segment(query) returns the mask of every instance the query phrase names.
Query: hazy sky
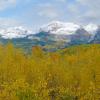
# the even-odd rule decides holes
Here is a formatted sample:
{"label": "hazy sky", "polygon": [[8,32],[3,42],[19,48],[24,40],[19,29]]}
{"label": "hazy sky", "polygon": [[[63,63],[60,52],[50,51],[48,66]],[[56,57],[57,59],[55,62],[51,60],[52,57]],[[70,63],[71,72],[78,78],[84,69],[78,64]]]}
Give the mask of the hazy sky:
{"label": "hazy sky", "polygon": [[100,0],[0,0],[0,23],[1,27],[3,25],[9,26],[24,25],[30,27],[32,27],[34,29],[42,25],[51,21],[56,20],[70,22],[80,23],[84,24],[89,23],[95,23],[99,24],[100,22]]}

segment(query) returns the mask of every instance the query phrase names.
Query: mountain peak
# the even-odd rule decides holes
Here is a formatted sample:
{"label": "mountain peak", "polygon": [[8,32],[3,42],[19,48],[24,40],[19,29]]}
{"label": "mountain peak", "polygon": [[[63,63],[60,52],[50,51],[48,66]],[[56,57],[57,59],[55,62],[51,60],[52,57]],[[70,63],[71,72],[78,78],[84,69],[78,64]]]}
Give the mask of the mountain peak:
{"label": "mountain peak", "polygon": [[47,32],[53,34],[62,35],[63,34],[67,35],[72,34],[74,34],[76,30],[80,28],[80,26],[76,24],[68,22],[69,23],[66,23],[58,21],[54,21],[50,23],[42,26],[40,29],[40,31]]}
{"label": "mountain peak", "polygon": [[33,33],[29,30],[21,26],[17,26],[19,27],[9,27],[5,29],[0,29],[0,36],[3,38],[7,39],[10,38],[8,39],[17,38],[21,38],[25,37],[30,34],[31,34]]}
{"label": "mountain peak", "polygon": [[97,29],[98,29],[98,25],[91,23],[85,26],[84,27],[85,30],[92,34],[96,33]]}

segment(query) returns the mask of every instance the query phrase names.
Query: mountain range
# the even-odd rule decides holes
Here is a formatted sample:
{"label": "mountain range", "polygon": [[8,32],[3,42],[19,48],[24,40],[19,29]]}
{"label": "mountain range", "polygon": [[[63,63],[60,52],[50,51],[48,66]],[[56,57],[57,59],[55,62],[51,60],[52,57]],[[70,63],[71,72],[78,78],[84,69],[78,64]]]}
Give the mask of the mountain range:
{"label": "mountain range", "polygon": [[38,45],[43,47],[44,49],[49,50],[54,50],[64,48],[73,45],[85,44],[96,43],[100,43],[100,26],[95,24],[81,25],[80,25],[73,23],[67,23],[56,21],[54,21],[42,26],[41,26],[38,32],[34,32],[27,29],[21,26],[17,27],[1,28],[0,29],[0,43],[2,44],[6,44],[10,41],[11,42],[16,46],[18,47],[22,47],[26,49],[28,48],[29,49],[33,46],[34,46]]}

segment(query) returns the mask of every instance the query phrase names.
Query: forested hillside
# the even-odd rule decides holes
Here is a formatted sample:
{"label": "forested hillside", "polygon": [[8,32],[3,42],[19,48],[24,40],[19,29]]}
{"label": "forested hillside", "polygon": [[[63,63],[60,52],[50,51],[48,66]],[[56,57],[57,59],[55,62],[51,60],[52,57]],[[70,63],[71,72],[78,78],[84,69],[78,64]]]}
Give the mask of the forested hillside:
{"label": "forested hillside", "polygon": [[38,46],[32,48],[32,53],[30,54],[25,54],[23,50],[15,48],[10,44],[9,44],[5,46],[0,45],[0,100],[100,100],[100,49],[100,45],[98,44],[74,46],[61,50],[54,52],[46,52],[41,49],[43,48],[37,47]]}

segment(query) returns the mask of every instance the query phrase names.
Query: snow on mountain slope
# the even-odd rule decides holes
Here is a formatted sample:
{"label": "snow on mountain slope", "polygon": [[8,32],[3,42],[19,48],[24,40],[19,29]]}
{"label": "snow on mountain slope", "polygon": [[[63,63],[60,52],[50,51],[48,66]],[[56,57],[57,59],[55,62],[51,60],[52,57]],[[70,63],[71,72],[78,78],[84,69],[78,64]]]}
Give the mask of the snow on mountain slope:
{"label": "snow on mountain slope", "polygon": [[17,27],[11,27],[4,29],[0,29],[0,36],[5,39],[19,38],[23,38],[30,34],[32,34],[32,32],[28,30],[21,26]]}
{"label": "snow on mountain slope", "polygon": [[90,23],[92,24],[89,24],[85,26],[84,25],[84,29],[88,32],[92,34],[95,34],[98,29],[98,25],[94,24]]}
{"label": "snow on mountain slope", "polygon": [[80,28],[80,26],[76,24],[72,23],[65,23],[57,21],[54,21],[50,23],[41,27],[40,29],[40,33],[41,31],[46,32],[53,34],[62,35],[64,35],[62,34],[67,35],[74,34],[76,30]]}
{"label": "snow on mountain slope", "polygon": [[[77,33],[77,29],[78,30],[83,28],[85,32],[86,31],[85,33],[88,33],[93,35],[92,40],[94,37],[94,36],[96,33],[98,29],[98,25],[93,24],[89,24],[85,26],[81,26],[77,24],[73,23],[70,23],[66,22],[66,23],[58,21],[54,21],[52,22],[51,22],[47,24],[42,26],[38,32],[36,32],[36,34],[40,33],[44,33],[43,32],[47,34],[52,34],[53,36],[58,35],[62,36],[61,39],[63,39],[62,37],[66,36],[65,35],[69,38],[68,39],[70,38],[67,36],[73,35]],[[0,30],[0,37],[6,39],[21,38],[23,38],[27,36],[32,35],[33,38],[35,36],[32,34],[35,34],[31,31],[30,31],[27,29],[21,26],[18,27],[14,27],[2,28]],[[81,35],[84,34],[82,30],[80,30]],[[57,36],[56,40],[57,39],[59,40],[58,36]]]}
{"label": "snow on mountain slope", "polygon": [[84,27],[84,28],[87,32],[91,34],[91,38],[90,38],[89,42],[94,41],[95,37],[95,36],[97,33],[99,29],[99,26],[95,24],[91,23],[85,26]]}

